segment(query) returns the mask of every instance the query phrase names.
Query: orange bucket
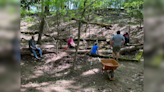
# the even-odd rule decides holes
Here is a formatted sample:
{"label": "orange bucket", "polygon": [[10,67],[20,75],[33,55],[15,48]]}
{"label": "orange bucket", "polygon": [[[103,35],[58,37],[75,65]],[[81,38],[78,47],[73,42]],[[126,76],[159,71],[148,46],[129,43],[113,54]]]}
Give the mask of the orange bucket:
{"label": "orange bucket", "polygon": [[65,47],[65,50],[69,50],[69,48],[67,47]]}

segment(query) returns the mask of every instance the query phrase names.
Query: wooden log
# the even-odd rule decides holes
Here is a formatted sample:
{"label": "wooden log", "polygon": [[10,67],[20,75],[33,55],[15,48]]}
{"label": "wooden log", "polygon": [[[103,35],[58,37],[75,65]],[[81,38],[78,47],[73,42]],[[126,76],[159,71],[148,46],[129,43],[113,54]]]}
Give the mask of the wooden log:
{"label": "wooden log", "polygon": [[40,33],[38,32],[20,32],[23,34],[29,34],[32,35]]}
{"label": "wooden log", "polygon": [[[45,34],[43,35],[51,38],[54,38],[56,40],[60,40],[66,42],[67,42],[68,38],[58,38],[54,36],[50,36],[50,35]],[[80,39],[80,41],[84,41],[82,40],[89,41],[96,41],[97,39],[92,38],[94,39],[86,38],[84,39]],[[97,40],[102,41],[106,41],[106,38],[100,38]],[[74,39],[74,41],[77,41],[79,39]],[[24,39],[23,37],[22,39]]]}
{"label": "wooden log", "polygon": [[[54,48],[55,48],[55,45],[38,45],[37,43],[36,47],[43,49]],[[27,45],[23,46],[22,45],[20,49],[22,49],[20,50],[27,49],[30,47]]]}
{"label": "wooden log", "polygon": [[[136,46],[133,46],[129,47],[121,48],[120,54],[122,54],[124,52],[128,52],[136,50],[143,49],[143,46],[139,46],[135,47]],[[99,50],[99,53],[102,54],[111,54],[112,53],[112,49],[108,49],[110,50]],[[81,54],[87,53],[91,50],[78,50],[78,53]],[[66,50],[66,52],[71,53],[75,53],[75,52],[74,48],[73,50]]]}
{"label": "wooden log", "polygon": [[[33,54],[32,53],[29,49],[30,48],[23,48],[21,51],[21,55]],[[55,52],[57,51],[53,50],[42,49],[42,54],[53,53],[57,53]],[[35,52],[38,54],[38,51]]]}
{"label": "wooden log", "polygon": [[[94,22],[90,22],[83,20],[81,20],[82,23],[85,23],[97,25],[108,28],[111,27],[113,26],[109,24],[105,24]],[[74,20],[79,21],[78,19],[74,18],[71,19]]]}
{"label": "wooden log", "polygon": [[140,46],[144,44],[142,43],[138,44],[128,44],[125,46]]}
{"label": "wooden log", "polygon": [[124,52],[129,52],[141,49],[143,49],[143,46],[131,46],[129,47],[121,48],[120,54],[122,54]]}
{"label": "wooden log", "polygon": [[[138,60],[137,59],[128,59],[128,58],[119,57],[118,60],[121,60],[121,61],[133,61],[133,62],[138,62]],[[96,57],[100,57],[100,58],[108,58],[108,59],[111,58],[111,59],[114,58],[112,56],[108,56],[108,55],[98,55]],[[91,54],[87,54],[87,55],[92,56]],[[94,56],[95,57],[95,56]]]}

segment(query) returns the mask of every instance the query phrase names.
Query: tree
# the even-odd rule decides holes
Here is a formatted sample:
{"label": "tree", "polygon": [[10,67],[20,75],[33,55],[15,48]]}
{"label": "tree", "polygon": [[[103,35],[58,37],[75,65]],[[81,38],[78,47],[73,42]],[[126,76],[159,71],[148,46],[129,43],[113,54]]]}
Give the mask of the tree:
{"label": "tree", "polygon": [[[80,0],[79,3],[78,12],[74,14],[72,14],[72,16],[78,18],[80,21],[78,21],[78,39],[75,55],[73,65],[71,71],[72,72],[73,72],[76,65],[76,59],[79,46],[80,37],[81,27],[82,26],[81,21],[84,20],[85,18],[85,14],[88,9],[91,10],[91,9],[95,9],[95,5],[96,7],[96,8],[101,6],[102,3],[100,2],[103,0]],[[74,16],[78,14],[79,14],[80,12],[80,16]]]}
{"label": "tree", "polygon": [[33,5],[39,2],[39,0],[21,0],[21,6],[25,11],[26,9],[30,10],[30,5]]}
{"label": "tree", "polygon": [[[55,21],[57,25],[56,29],[57,31],[57,38],[59,38],[60,34],[59,26],[60,26],[62,16],[66,15],[65,5],[66,1],[67,0],[52,0],[50,4],[56,8],[56,10],[52,12],[52,15],[54,15],[56,19],[55,20]],[[57,40],[56,45],[56,52],[58,55],[58,49],[59,45],[58,47],[59,43],[59,40]]]}
{"label": "tree", "polygon": [[41,39],[43,32],[45,22],[44,19],[44,0],[41,1],[42,6],[41,11],[42,9],[41,16],[41,22],[39,28],[39,33],[38,40],[38,44],[41,44]]}
{"label": "tree", "polygon": [[45,5],[45,12],[46,14],[50,14],[49,7],[50,0],[46,0]]}

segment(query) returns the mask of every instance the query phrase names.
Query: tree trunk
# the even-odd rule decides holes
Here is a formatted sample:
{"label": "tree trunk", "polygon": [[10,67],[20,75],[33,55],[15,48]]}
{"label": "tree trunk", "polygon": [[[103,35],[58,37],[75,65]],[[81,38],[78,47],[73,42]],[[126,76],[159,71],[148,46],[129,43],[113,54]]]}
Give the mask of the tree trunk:
{"label": "tree trunk", "polygon": [[49,9],[49,5],[48,5],[46,6],[45,7],[45,12],[46,14],[50,14]]}
{"label": "tree trunk", "polygon": [[[73,66],[71,70],[72,73],[74,70],[75,64],[76,66],[76,59],[79,46],[80,38],[80,33],[81,25],[81,21],[80,19],[78,29],[78,41],[76,49],[76,51],[74,59]],[[84,9],[82,13],[81,18],[82,19],[84,16],[86,9]],[[85,0],[84,3],[84,8],[86,5],[87,0]]]}
{"label": "tree trunk", "polygon": [[43,10],[44,12],[43,5],[44,7],[43,2],[43,0],[42,1],[42,10],[41,21],[39,29],[39,33],[38,40],[38,44],[41,44],[41,39],[43,32],[45,22],[44,19],[44,14]]}
{"label": "tree trunk", "polygon": [[140,19],[140,29],[141,27],[142,19],[141,21]]}
{"label": "tree trunk", "polygon": [[[129,33],[130,35],[131,29],[130,28],[130,24],[129,25]],[[129,42],[130,44],[130,39],[131,37],[129,36]],[[130,22],[131,24],[131,16],[130,18]]]}
{"label": "tree trunk", "polygon": [[[57,29],[58,35],[57,33],[57,38],[59,38],[59,28],[58,30],[59,24],[59,20],[58,9],[57,11],[57,18],[56,16],[57,20]],[[58,50],[59,40],[57,40],[56,47],[56,53],[58,56]]]}
{"label": "tree trunk", "polygon": [[45,21],[44,22],[44,17],[43,17],[40,24],[39,31],[40,29],[38,39],[38,44],[41,44],[41,39],[43,32]]}
{"label": "tree trunk", "polygon": [[46,14],[50,14],[49,9],[49,1],[51,0],[46,1],[48,2],[45,7],[45,12]]}
{"label": "tree trunk", "polygon": [[71,70],[73,73],[74,69],[74,68],[76,64],[76,59],[78,51],[80,39],[80,31],[81,25],[81,21],[79,21],[78,32],[78,41],[76,49],[76,51],[74,59],[73,66]]}
{"label": "tree trunk", "polygon": [[28,4],[27,8],[28,6],[28,11],[30,11],[30,8]]}

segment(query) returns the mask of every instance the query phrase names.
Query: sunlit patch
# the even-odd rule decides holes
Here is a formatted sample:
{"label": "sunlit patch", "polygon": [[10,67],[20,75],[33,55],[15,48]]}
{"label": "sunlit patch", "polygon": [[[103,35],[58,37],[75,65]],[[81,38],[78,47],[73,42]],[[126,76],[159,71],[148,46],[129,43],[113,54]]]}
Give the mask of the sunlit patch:
{"label": "sunlit patch", "polygon": [[65,52],[63,52],[59,53],[60,54],[56,57],[54,57],[52,58],[47,60],[46,63],[46,64],[51,62],[55,62],[55,61],[60,59],[63,58],[63,57],[69,55]]}
{"label": "sunlit patch", "polygon": [[82,76],[87,76],[92,75],[99,72],[99,69],[97,68],[95,69],[94,69],[87,71],[83,73],[82,72]]}

